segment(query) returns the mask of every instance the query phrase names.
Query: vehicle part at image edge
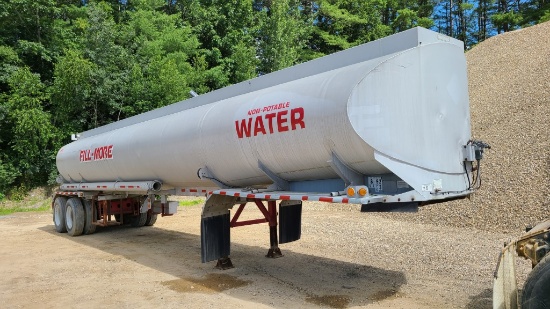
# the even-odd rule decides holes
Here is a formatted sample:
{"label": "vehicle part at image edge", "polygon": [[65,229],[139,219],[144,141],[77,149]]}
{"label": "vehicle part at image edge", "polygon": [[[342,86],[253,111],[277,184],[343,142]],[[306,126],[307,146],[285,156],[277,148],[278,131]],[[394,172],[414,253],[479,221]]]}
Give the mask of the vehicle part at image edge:
{"label": "vehicle part at image edge", "polygon": [[[505,245],[499,256],[494,276],[493,293],[493,309],[517,309],[521,303],[521,309],[533,309],[550,308],[550,253],[550,223],[550,219],[537,224],[534,228],[526,228],[527,232],[519,238]],[[516,254],[531,261],[533,268],[527,279],[523,288],[523,293],[519,294],[516,279]]]}
{"label": "vehicle part at image edge", "polygon": [[546,309],[550,308],[550,255],[547,255],[542,261],[535,266],[529,275],[525,283],[522,295],[522,300],[521,309]]}

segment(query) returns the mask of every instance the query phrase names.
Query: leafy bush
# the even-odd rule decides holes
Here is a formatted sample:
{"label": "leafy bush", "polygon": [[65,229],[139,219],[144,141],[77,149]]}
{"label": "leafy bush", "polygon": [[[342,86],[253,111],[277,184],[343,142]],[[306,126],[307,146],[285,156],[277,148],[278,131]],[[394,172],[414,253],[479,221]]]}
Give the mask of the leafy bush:
{"label": "leafy bush", "polygon": [[[16,169],[10,164],[3,163],[3,162],[0,158],[0,191],[1,193],[5,193],[8,189],[13,183],[17,176],[19,175]],[[4,194],[0,195],[0,200],[2,200],[4,196]]]}
{"label": "leafy bush", "polygon": [[26,197],[29,190],[26,186],[22,185],[9,189],[7,196],[10,200],[15,201],[21,201]]}

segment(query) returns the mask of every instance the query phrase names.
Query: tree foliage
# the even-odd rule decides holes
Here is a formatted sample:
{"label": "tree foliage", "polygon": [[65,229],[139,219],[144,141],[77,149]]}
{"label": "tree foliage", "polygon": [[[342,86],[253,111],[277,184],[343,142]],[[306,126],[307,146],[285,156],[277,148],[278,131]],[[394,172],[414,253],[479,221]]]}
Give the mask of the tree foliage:
{"label": "tree foliage", "polygon": [[38,75],[31,72],[29,68],[23,67],[14,71],[8,80],[8,84],[10,88],[5,104],[1,108],[5,114],[2,118],[2,155],[0,159],[0,183],[0,187],[5,187],[18,176],[23,184],[34,185],[46,182],[51,171],[51,161],[55,156],[55,148],[59,146],[57,142],[57,129],[52,125],[50,113],[46,112],[43,107],[48,98],[45,88]]}
{"label": "tree foliage", "polygon": [[68,142],[70,134],[84,131],[188,98],[191,90],[201,94],[305,61],[364,43],[417,26],[429,28],[460,39],[470,47],[496,34],[550,20],[550,2],[546,0],[317,0],[105,0],[9,0],[0,2],[0,128],[0,194],[4,194],[14,187],[41,185],[55,177],[55,154],[61,145]]}
{"label": "tree foliage", "polygon": [[259,14],[261,22],[258,36],[259,40],[259,44],[258,55],[260,60],[259,71],[260,74],[270,73],[293,65],[298,63],[300,56],[305,45],[309,29],[311,26],[307,24],[307,20],[302,19],[298,6],[298,2],[294,0],[279,0],[277,1],[272,1],[269,6],[265,6],[260,8]]}

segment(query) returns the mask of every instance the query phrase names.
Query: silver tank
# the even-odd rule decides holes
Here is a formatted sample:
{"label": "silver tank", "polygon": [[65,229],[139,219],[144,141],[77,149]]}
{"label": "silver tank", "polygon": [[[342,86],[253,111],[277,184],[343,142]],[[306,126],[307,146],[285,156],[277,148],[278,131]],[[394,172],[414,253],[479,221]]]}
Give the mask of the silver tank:
{"label": "silver tank", "polygon": [[334,153],[348,167],[364,175],[394,174],[421,193],[424,185],[443,182],[444,190],[464,190],[468,187],[464,172],[462,148],[470,138],[470,120],[465,57],[461,42],[422,28],[415,28],[408,31],[232,86],[97,129],[82,133],[80,139],[61,148],[57,156],[57,165],[60,175],[68,182],[136,181],[159,180],[166,186],[180,187],[211,186],[211,182],[197,178],[197,170],[205,167],[223,183],[237,187],[267,185],[272,182],[259,167],[259,161],[272,172],[289,182],[339,178],[329,163]]}

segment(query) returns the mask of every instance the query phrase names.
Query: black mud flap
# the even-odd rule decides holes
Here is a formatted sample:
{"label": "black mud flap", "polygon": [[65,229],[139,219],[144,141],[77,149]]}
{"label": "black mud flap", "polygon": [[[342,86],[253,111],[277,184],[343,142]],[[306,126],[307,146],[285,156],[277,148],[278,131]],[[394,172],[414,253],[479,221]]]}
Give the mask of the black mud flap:
{"label": "black mud flap", "polygon": [[214,216],[201,219],[201,258],[203,263],[216,260],[223,258],[228,257],[230,253],[230,213],[222,215]]}
{"label": "black mud flap", "polygon": [[301,227],[302,205],[302,201],[284,201],[280,203],[279,212],[279,233],[280,239],[279,243],[286,243],[295,241],[300,239],[301,235]]}
{"label": "black mud flap", "polygon": [[381,203],[363,204],[361,207],[361,212],[408,212],[406,213],[414,212],[412,213],[418,212],[418,208],[419,204],[418,202],[399,202],[393,203]]}

